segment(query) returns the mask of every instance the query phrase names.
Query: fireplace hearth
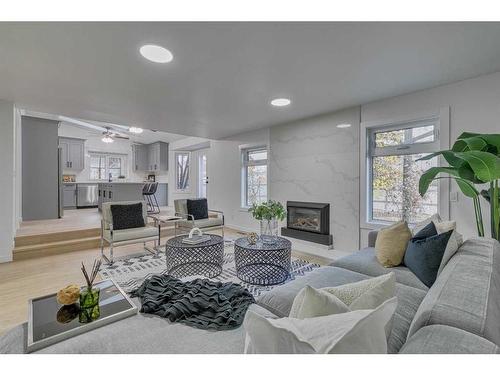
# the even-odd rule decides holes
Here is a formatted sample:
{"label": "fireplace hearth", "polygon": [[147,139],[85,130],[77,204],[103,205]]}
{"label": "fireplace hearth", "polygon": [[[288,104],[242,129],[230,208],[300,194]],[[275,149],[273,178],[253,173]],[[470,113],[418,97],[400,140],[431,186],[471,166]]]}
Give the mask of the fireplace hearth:
{"label": "fireplace hearth", "polygon": [[330,233],[330,225],[329,221],[330,211],[330,205],[326,203],[300,202],[293,201],[287,201],[287,227],[281,230],[282,235],[303,240],[330,246],[333,244],[333,239]]}

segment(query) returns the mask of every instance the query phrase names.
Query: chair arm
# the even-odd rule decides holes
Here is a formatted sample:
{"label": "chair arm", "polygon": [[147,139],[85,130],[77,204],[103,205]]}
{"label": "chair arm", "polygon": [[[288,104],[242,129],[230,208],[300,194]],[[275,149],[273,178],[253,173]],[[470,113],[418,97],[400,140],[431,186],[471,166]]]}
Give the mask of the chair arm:
{"label": "chair arm", "polygon": [[189,214],[185,214],[177,212],[174,213],[175,216],[179,216],[186,219],[186,220],[191,221],[194,223],[195,220],[193,215]]}
{"label": "chair arm", "polygon": [[208,212],[214,212],[218,214],[220,214],[220,216],[222,219],[222,223],[224,226],[224,215],[223,211],[209,209]]}

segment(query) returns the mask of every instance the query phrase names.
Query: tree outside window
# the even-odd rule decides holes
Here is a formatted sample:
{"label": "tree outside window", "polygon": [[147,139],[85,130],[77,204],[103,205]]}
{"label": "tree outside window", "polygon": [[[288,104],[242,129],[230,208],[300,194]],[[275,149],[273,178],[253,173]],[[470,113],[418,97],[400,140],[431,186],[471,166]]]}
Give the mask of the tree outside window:
{"label": "tree outside window", "polygon": [[438,212],[438,185],[435,181],[423,199],[418,192],[419,179],[423,172],[432,166],[437,166],[437,159],[425,161],[416,161],[439,147],[438,140],[436,136],[435,125],[425,124],[417,124],[413,126],[387,131],[376,129],[370,134],[370,155],[371,177],[370,190],[371,220],[392,222],[404,220],[410,223],[418,222]]}
{"label": "tree outside window", "polygon": [[267,201],[267,169],[268,155],[267,148],[258,147],[260,148],[249,149],[243,150],[243,182],[244,192],[242,201],[244,207],[249,207],[256,203],[261,203]]}
{"label": "tree outside window", "polygon": [[189,189],[190,157],[190,152],[179,152],[175,154],[176,169],[176,190],[185,191]]}

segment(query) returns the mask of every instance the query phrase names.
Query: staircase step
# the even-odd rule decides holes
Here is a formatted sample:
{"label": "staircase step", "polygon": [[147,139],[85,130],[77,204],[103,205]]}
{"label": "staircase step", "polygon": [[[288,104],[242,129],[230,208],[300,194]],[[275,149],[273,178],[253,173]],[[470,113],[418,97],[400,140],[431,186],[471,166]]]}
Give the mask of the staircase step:
{"label": "staircase step", "polygon": [[56,242],[87,238],[92,237],[100,236],[100,228],[92,228],[90,229],[74,230],[40,234],[33,235],[29,235],[17,236],[15,239],[15,247],[20,247],[32,245],[49,244]]}
{"label": "staircase step", "polygon": [[55,241],[50,243],[46,243],[22,246],[15,247],[13,251],[13,257],[14,261],[51,255],[65,253],[75,251],[97,248],[100,246],[100,236],[90,237],[60,241]]}

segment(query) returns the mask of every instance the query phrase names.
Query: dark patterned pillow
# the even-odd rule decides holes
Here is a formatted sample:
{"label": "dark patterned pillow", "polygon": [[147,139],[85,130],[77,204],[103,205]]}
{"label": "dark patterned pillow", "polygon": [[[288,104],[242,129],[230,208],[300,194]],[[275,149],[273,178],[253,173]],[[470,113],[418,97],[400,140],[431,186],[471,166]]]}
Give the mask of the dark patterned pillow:
{"label": "dark patterned pillow", "polygon": [[208,206],[206,197],[201,199],[188,199],[187,202],[187,210],[189,215],[193,215],[195,220],[203,219],[207,219],[208,217]]}
{"label": "dark patterned pillow", "polygon": [[111,205],[111,211],[113,223],[113,229],[116,230],[144,227],[145,225],[143,214],[143,210],[142,203],[138,203],[134,204],[115,204]]}

